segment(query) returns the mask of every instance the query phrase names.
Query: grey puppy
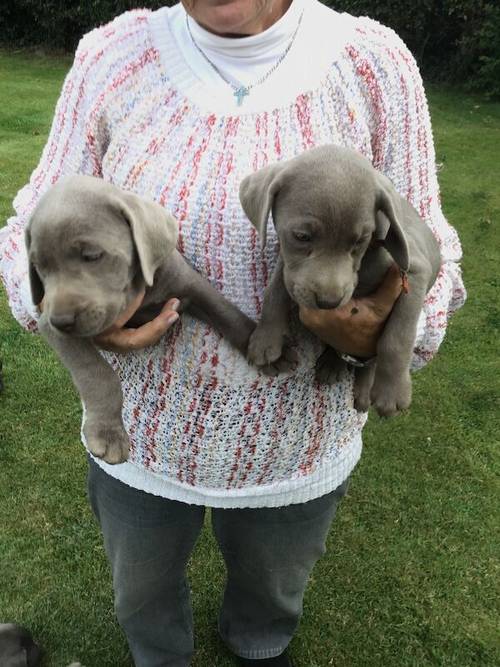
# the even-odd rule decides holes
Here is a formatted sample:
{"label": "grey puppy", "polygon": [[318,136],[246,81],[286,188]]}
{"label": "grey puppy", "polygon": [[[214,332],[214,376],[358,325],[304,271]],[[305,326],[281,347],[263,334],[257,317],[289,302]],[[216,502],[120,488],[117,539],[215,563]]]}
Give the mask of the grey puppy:
{"label": "grey puppy", "polygon": [[[0,667],[40,667],[41,663],[42,652],[41,648],[37,645],[29,631],[22,626],[12,623],[0,623]],[[82,667],[79,662],[73,662],[67,667]]]}
{"label": "grey puppy", "polygon": [[[333,309],[342,306],[354,296],[367,296],[378,287],[392,263],[396,262],[408,278],[409,292],[400,294],[377,345],[376,363],[356,368],[354,396],[356,410],[366,411],[372,403],[380,415],[389,416],[409,407],[411,400],[411,384],[409,370],[418,319],[427,292],[434,283],[442,262],[436,239],[411,205],[397,193],[390,180],[374,169],[369,161],[351,149],[330,145],[312,149],[291,160],[268,166],[245,178],[240,185],[240,198],[244,211],[259,233],[265,246],[267,223],[271,211],[280,245],[280,259],[265,294],[261,319],[249,342],[248,360],[271,375],[287,367],[286,351],[289,332],[289,318],[292,301],[309,308]],[[331,348],[327,348],[317,363],[317,376],[320,381],[333,381],[345,367],[346,362]]]}
{"label": "grey puppy", "polygon": [[25,628],[19,625],[11,623],[0,623],[0,667],[39,667],[41,658],[41,649],[34,641],[29,631]]}
{"label": "grey puppy", "polygon": [[178,230],[176,221],[158,204],[122,190],[100,179],[87,176],[73,176],[60,181],[43,196],[30,219],[26,233],[32,295],[35,304],[45,301],[39,324],[39,331],[69,370],[84,405],[85,415],[83,431],[89,451],[111,464],[123,462],[128,458],[129,440],[122,421],[122,393],[118,377],[93,344],[92,338],[110,327],[145,288],[145,296],[140,309],[130,324],[137,325],[153,318],[169,298],[179,297],[181,308],[211,324],[245,355],[249,337],[255,326],[254,322],[228,301],[189,265],[176,248]]}

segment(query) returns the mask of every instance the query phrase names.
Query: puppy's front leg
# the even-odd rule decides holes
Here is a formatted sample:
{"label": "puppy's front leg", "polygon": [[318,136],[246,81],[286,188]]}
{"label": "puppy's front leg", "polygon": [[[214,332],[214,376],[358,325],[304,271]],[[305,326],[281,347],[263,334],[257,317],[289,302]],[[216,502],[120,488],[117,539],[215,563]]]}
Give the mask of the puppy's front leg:
{"label": "puppy's front leg", "polygon": [[83,429],[89,452],[111,464],[117,464],[128,460],[129,439],[122,422],[122,394],[120,382],[115,372],[101,356],[90,340],[61,334],[56,331],[49,325],[46,317],[43,313],[39,322],[40,333],[54,350],[70,373],[85,408],[85,420]]}
{"label": "puppy's front leg", "polygon": [[411,402],[411,393],[412,389],[409,369],[414,345],[418,320],[424,301],[426,292],[423,286],[427,284],[427,280],[422,279],[420,275],[414,275],[410,280],[410,292],[401,294],[396,303],[386,324],[377,346],[377,360],[375,376],[371,392],[371,402],[381,416],[392,416],[400,411],[408,408]]}
{"label": "puppy's front leg", "polygon": [[288,346],[289,328],[289,321],[292,302],[284,283],[283,274],[283,264],[281,256],[274,270],[269,284],[265,291],[261,318],[249,341],[247,358],[249,362],[260,368],[265,374],[274,376],[282,372],[288,372],[293,369],[297,361],[295,352]]}
{"label": "puppy's front leg", "polygon": [[374,362],[373,364],[365,367],[358,367],[354,369],[354,383],[353,390],[354,406],[357,411],[362,412],[368,412],[371,402],[370,396],[376,370],[376,365]]}
{"label": "puppy's front leg", "polygon": [[[162,276],[158,281],[159,285],[168,285],[168,296],[175,296],[181,299],[181,309],[210,324],[244,355],[246,354],[249,338],[255,327],[255,322],[229,301],[192,267],[188,263],[176,249],[169,259],[168,265],[163,268]],[[163,290],[162,297],[167,297]],[[159,298],[157,293],[155,299]]]}
{"label": "puppy's front leg", "polygon": [[329,384],[333,384],[338,381],[340,374],[345,370],[347,365],[336,352],[334,348],[327,346],[316,362],[315,372],[316,380],[321,383]]}

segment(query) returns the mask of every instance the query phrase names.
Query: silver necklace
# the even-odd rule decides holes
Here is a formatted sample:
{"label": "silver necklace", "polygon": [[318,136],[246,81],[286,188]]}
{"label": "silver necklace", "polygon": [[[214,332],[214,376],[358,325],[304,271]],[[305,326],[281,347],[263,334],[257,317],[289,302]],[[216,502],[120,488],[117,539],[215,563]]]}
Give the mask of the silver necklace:
{"label": "silver necklace", "polygon": [[197,50],[221,79],[233,89],[233,94],[236,98],[238,106],[241,106],[245,97],[249,95],[251,90],[255,87],[263,83],[278,67],[283,61],[289,52],[295,40],[301,24],[304,12],[303,10],[298,21],[297,26],[292,36],[286,49],[273,65],[270,70],[265,73],[259,80],[247,86],[243,85],[236,85],[227,79],[218,68],[208,57],[202,49],[197,44],[191,31],[189,23],[189,16],[186,12],[186,26],[192,42]]}

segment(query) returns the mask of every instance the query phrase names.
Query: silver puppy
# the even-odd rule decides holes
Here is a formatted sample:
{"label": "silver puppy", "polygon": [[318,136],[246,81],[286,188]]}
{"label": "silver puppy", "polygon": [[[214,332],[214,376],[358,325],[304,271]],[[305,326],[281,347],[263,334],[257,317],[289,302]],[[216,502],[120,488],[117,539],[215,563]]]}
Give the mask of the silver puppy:
{"label": "silver puppy", "polygon": [[[289,314],[292,301],[310,308],[332,309],[344,305],[354,296],[365,296],[374,291],[394,261],[408,277],[409,291],[398,298],[378,343],[376,363],[356,370],[354,394],[356,409],[366,411],[372,403],[380,415],[389,416],[409,407],[411,400],[411,384],[409,370],[418,319],[427,292],[434,283],[441,264],[440,252],[436,239],[411,205],[398,194],[391,182],[374,168],[368,160],[353,150],[331,145],[312,149],[293,159],[266,167],[243,179],[240,188],[240,198],[244,211],[259,233],[264,246],[268,219],[271,211],[280,245],[280,259],[265,294],[261,320],[251,337],[248,352],[248,360],[270,374],[288,367],[286,341],[289,334]],[[328,348],[317,363],[317,376],[320,381],[332,381],[346,365],[332,348]]]}
{"label": "silver puppy", "polygon": [[146,287],[145,299],[131,324],[136,325],[151,319],[169,298],[179,297],[182,308],[211,324],[239,350],[246,355],[248,339],[256,324],[230,303],[190,266],[176,249],[177,223],[160,205],[124,191],[99,179],[87,176],[72,176],[59,182],[42,197],[29,222],[26,234],[33,302],[38,305],[44,298],[44,307],[39,324],[40,333],[56,352],[71,374],[85,409],[84,433],[89,451],[113,465],[122,462],[128,458],[129,440],[122,421],[122,393],[118,377],[93,344],[91,339],[109,327]]}
{"label": "silver puppy", "polygon": [[[0,623],[0,667],[40,667],[41,663],[42,651],[40,647],[34,640],[30,632],[25,628],[17,624],[9,623]],[[73,662],[67,667],[81,667],[80,663]]]}
{"label": "silver puppy", "polygon": [[27,629],[19,625],[11,623],[0,623],[0,667],[38,667],[41,663],[41,648],[35,643],[31,634]]}

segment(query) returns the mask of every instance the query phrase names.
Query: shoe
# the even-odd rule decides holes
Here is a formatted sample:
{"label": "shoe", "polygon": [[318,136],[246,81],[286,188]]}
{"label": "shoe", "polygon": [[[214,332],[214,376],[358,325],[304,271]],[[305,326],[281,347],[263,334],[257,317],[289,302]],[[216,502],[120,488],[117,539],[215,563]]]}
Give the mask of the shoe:
{"label": "shoe", "polygon": [[294,666],[286,651],[281,654],[273,658],[259,659],[255,659],[239,658],[240,664],[243,667],[294,667]]}

